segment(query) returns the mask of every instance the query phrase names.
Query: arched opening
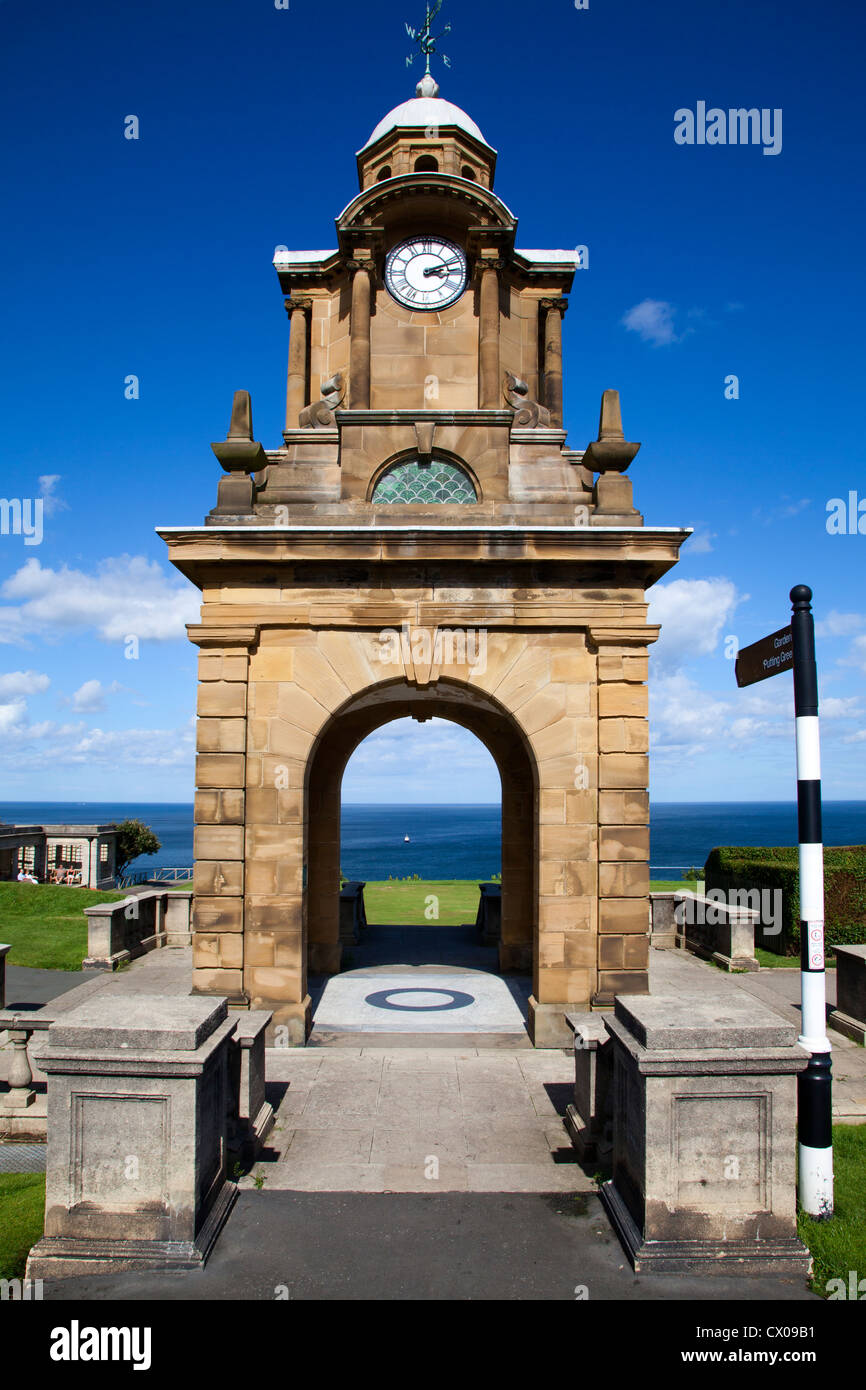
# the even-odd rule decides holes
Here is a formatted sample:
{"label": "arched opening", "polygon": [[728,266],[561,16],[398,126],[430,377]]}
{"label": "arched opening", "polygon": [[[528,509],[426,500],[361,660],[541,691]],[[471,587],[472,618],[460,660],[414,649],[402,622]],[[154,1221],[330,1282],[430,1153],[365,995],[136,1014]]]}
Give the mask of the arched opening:
{"label": "arched opening", "polygon": [[461,176],[465,179],[471,181],[476,181],[476,174],[473,168],[467,165],[463,165],[461,171]]}
{"label": "arched opening", "polygon": [[[466,1032],[523,1034],[536,957],[537,912],[537,785],[534,760],[515,722],[490,698],[446,679],[422,690],[402,680],[374,688],[335,716],[323,732],[310,759],[307,783],[308,877],[305,914],[310,990],[314,1008],[314,1030],[361,1032]],[[442,922],[440,931],[431,912],[424,927],[416,919],[431,908],[443,915],[444,896],[407,887],[417,930],[409,923],[375,923],[378,910],[367,915],[373,924],[355,932],[341,900],[341,869],[356,871],[364,867],[355,856],[343,866],[341,789],[348,764],[370,735],[409,716],[436,731],[456,724],[475,736],[489,753],[498,773],[501,801],[501,916],[493,912],[494,929],[478,920]],[[447,849],[435,860],[419,857],[424,840],[423,817],[416,809],[411,819],[390,817],[389,836],[403,819],[411,843],[401,840],[375,861],[374,872],[383,873],[383,864],[407,864],[405,878],[436,861],[441,879],[458,881],[469,868],[447,873]],[[409,988],[432,994],[422,1007],[404,995]],[[492,882],[486,860],[480,876],[466,882]],[[411,868],[412,831],[416,835],[418,868]],[[382,988],[369,978],[371,970],[382,975]],[[459,983],[460,971],[467,971],[464,989]],[[431,982],[431,972],[450,972]],[[381,994],[395,988],[395,1001]],[[399,893],[388,899],[399,907]]]}
{"label": "arched opening", "polygon": [[438,172],[439,166],[438,161],[433,155],[422,155],[416,159],[414,167],[414,172]]}
{"label": "arched opening", "polygon": [[380,169],[377,175],[377,182],[381,182],[391,178],[392,176],[392,172],[391,167],[386,165]]}

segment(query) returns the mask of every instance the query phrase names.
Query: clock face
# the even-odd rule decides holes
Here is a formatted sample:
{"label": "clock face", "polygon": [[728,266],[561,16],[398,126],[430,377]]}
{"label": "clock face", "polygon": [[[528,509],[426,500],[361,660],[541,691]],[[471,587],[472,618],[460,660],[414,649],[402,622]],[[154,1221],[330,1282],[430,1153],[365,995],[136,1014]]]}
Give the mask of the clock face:
{"label": "clock face", "polygon": [[457,301],[465,291],[468,278],[466,256],[457,245],[438,237],[417,237],[406,240],[391,250],[386,259],[385,279],[388,290],[398,302],[408,308],[418,310],[438,310],[449,306]]}

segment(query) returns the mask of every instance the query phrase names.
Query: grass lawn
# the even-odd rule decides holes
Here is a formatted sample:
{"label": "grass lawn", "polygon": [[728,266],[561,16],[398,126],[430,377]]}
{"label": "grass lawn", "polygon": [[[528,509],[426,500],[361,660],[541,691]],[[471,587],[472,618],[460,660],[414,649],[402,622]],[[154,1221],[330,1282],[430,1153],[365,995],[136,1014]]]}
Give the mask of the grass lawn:
{"label": "grass lawn", "polygon": [[[475,922],[480,894],[477,881],[451,881],[391,881],[369,882],[363,892],[368,923],[381,925],[458,925]],[[425,918],[425,910],[429,896],[438,897],[438,918]]]}
{"label": "grass lawn", "polygon": [[801,1214],[798,1221],[800,1237],[809,1248],[814,1258],[812,1288],[817,1293],[828,1297],[827,1280],[843,1279],[847,1294],[850,1271],[856,1271],[858,1279],[866,1278],[866,1125],[833,1125],[835,1191],[834,1196],[834,1217],[826,1222],[816,1222]]}
{"label": "grass lawn", "polygon": [[0,941],[13,947],[6,959],[9,965],[65,970],[79,970],[87,948],[87,929],[83,909],[99,903],[123,899],[126,895],[120,892],[99,892],[74,886],[2,882],[0,886]]}
{"label": "grass lawn", "polygon": [[[761,966],[768,968],[791,968],[799,970],[801,962],[799,954],[792,956],[781,955],[756,946],[755,955]],[[835,968],[835,956],[828,950],[825,961],[827,968]]]}
{"label": "grass lawn", "polygon": [[23,1278],[27,1253],[43,1233],[45,1192],[45,1175],[37,1173],[2,1173],[0,1177],[0,1279]]}
{"label": "grass lawn", "polygon": [[693,892],[695,887],[694,881],[684,881],[686,880],[668,881],[658,880],[649,882],[649,892],[673,892],[684,891]]}

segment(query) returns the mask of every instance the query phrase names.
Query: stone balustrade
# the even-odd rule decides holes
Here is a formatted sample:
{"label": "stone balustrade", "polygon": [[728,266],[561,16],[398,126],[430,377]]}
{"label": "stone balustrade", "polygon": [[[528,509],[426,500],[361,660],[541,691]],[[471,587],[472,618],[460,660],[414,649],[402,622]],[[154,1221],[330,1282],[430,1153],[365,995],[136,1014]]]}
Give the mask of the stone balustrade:
{"label": "stone balustrade", "polygon": [[613,1047],[601,1013],[566,1014],[566,1021],[574,1034],[575,1083],[573,1103],[567,1106],[565,1124],[581,1162],[594,1162],[610,1153],[612,1145],[612,1081]]}
{"label": "stone balustrade", "polygon": [[498,945],[501,939],[501,919],[502,915],[501,884],[492,882],[479,883],[480,896],[476,922],[476,927],[483,944]]}
{"label": "stone balustrade", "polygon": [[866,944],[853,945],[839,945],[835,947],[837,1004],[829,1015],[828,1022],[837,1031],[862,1045],[866,1043]]}
{"label": "stone balustrade", "polygon": [[7,1139],[44,1139],[46,1134],[47,1116],[44,1095],[36,1091],[34,1084],[33,1067],[28,1050],[30,1037],[33,1033],[47,1030],[54,1019],[53,1011],[41,1008],[32,1010],[20,1009],[0,1012],[0,1036],[9,1055],[5,1076],[9,1089],[0,1096],[0,1135]]}
{"label": "stone balustrade", "polygon": [[101,904],[84,909],[88,927],[88,953],[82,964],[85,969],[116,970],[118,966],[155,949],[167,946],[182,947],[191,943],[190,924],[192,892],[153,889],[127,898],[119,902]]}
{"label": "stone balustrade", "polygon": [[249,1011],[237,1015],[237,1025],[229,1048],[229,1148],[244,1161],[251,1162],[256,1158],[274,1121],[273,1107],[265,1099],[265,1048],[266,1030],[273,1016],[270,1011]]}
{"label": "stone balustrade", "polygon": [[343,945],[356,944],[360,939],[361,931],[367,926],[364,897],[365,882],[349,881],[342,886],[340,893],[339,926],[340,940]]}
{"label": "stone balustrade", "polygon": [[760,967],[755,954],[755,931],[760,921],[760,912],[741,905],[728,903],[719,898],[682,891],[650,894],[651,929],[651,945],[658,949],[685,948],[705,959],[710,959],[728,971],[757,971]]}

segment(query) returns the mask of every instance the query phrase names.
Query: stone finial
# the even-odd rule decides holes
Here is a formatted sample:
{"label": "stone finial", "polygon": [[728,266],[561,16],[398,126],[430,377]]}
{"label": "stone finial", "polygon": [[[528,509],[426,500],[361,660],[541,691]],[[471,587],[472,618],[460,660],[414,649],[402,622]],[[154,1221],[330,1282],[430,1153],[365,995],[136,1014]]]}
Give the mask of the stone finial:
{"label": "stone finial", "polygon": [[430,73],[426,73],[416,85],[416,95],[420,98],[434,98],[438,97],[440,89],[439,85]]}
{"label": "stone finial", "polygon": [[229,432],[226,441],[211,444],[213,452],[227,473],[251,473],[264,467],[267,461],[263,447],[253,439],[251,399],[249,391],[238,390],[234,394]]}
{"label": "stone finial", "polygon": [[623,433],[619,391],[607,388],[602,395],[598,439],[590,443],[583,457],[584,465],[599,473],[624,473],[640,448],[640,444],[626,441]]}
{"label": "stone finial", "polygon": [[529,396],[528,384],[511,372],[506,372],[504,382],[504,395],[507,402],[516,411],[513,423],[513,428],[527,428],[550,427],[551,421],[550,411]]}

